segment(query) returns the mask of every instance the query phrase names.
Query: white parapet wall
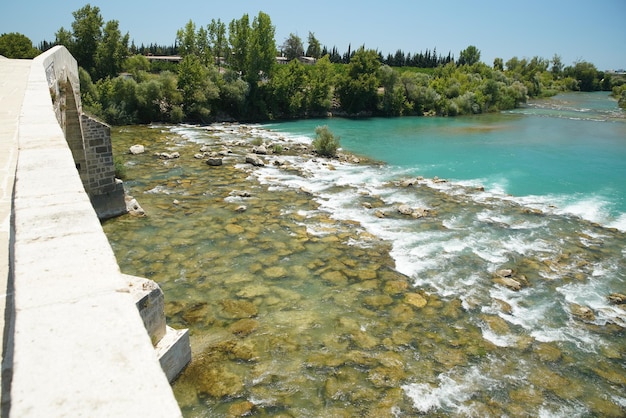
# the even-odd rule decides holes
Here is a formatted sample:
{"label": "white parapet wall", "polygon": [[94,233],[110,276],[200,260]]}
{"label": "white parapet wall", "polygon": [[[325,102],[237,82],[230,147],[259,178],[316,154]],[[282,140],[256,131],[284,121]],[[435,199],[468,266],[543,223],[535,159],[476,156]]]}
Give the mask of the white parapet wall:
{"label": "white parapet wall", "polygon": [[[46,74],[47,63],[53,61],[55,66],[62,65],[68,54],[64,48],[56,48],[33,60],[20,118],[18,141],[19,150],[14,190],[12,232],[14,239],[11,263],[14,293],[11,324],[13,333],[6,342],[12,355],[9,410],[10,417],[56,417],[60,416],[119,417],[178,417],[181,413],[131,293],[77,172],[72,155],[54,112]],[[53,54],[59,54],[58,62]]]}

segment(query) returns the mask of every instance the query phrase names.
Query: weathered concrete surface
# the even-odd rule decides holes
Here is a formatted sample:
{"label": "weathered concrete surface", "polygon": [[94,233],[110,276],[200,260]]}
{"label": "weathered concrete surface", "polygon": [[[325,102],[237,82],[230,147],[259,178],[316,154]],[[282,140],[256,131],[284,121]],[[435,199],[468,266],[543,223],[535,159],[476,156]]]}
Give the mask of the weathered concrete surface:
{"label": "weathered concrete surface", "polygon": [[157,283],[151,280],[134,276],[124,275],[143,322],[144,326],[155,348],[159,362],[169,381],[173,381],[191,360],[189,329],[176,330],[166,325],[164,294]]}
{"label": "weathered concrete surface", "polygon": [[[11,92],[5,86],[23,85],[24,64],[17,63],[13,81],[5,78],[6,63],[0,61],[2,136],[2,147],[6,138],[12,139],[2,157],[3,195],[10,194],[11,160],[17,156],[13,205],[13,227],[6,234],[6,199],[2,199],[2,248],[6,253],[12,235],[14,239],[12,264],[5,253],[0,264],[6,271],[11,265],[14,294],[14,304],[8,306],[10,322],[5,325],[6,364],[12,379],[3,379],[3,394],[10,390],[10,411],[4,397],[3,414],[18,417],[67,416],[140,416],[169,417],[181,415],[167,379],[160,366],[155,351],[119,269],[112,251],[78,175],[69,149],[53,111],[44,68],[39,58],[33,60],[24,92],[19,125],[16,121],[15,106],[19,107],[20,87]],[[10,111],[6,116],[4,106],[7,95],[11,95]],[[6,332],[12,322],[14,333]],[[3,270],[1,278],[6,280],[7,274]],[[11,124],[4,124],[5,116]]]}
{"label": "weathered concrete surface", "polygon": [[[4,362],[4,356],[10,356],[11,345],[7,346],[5,335],[11,334],[13,329],[11,319],[5,323],[7,304],[9,311],[12,311],[12,283],[8,282],[9,272],[9,257],[11,236],[10,231],[13,185],[15,177],[18,149],[17,143],[19,118],[31,64],[31,60],[10,60],[0,56],[0,296],[0,322],[3,331],[2,364],[2,377],[10,376],[10,362]],[[2,385],[2,411],[6,410],[4,401],[8,398],[10,386]]]}

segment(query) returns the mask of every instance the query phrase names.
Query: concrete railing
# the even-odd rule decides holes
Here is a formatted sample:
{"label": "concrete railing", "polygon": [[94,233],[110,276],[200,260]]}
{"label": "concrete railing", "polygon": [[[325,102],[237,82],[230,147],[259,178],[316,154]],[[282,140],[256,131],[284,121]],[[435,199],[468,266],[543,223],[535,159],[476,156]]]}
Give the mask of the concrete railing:
{"label": "concrete railing", "polygon": [[[169,417],[182,415],[162,367],[136,305],[154,290],[150,286],[137,294],[128,290],[137,284],[122,274],[78,173],[75,161],[53,109],[45,65],[55,53],[69,56],[64,48],[56,48],[32,61],[18,126],[18,154],[13,195],[9,275],[5,329],[3,369],[3,414],[18,417],[90,416],[127,417]],[[162,333],[164,324],[156,326]]]}

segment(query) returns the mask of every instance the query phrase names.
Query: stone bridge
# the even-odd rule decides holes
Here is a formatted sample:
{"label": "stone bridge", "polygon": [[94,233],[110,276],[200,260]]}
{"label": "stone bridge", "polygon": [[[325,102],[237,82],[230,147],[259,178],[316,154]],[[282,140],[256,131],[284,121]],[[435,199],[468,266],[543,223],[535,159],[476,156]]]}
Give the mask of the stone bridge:
{"label": "stone bridge", "polygon": [[0,266],[0,304],[3,335],[2,358],[2,417],[96,416],[119,417],[171,417],[182,415],[169,384],[190,360],[188,330],[174,330],[165,324],[163,294],[154,281],[122,275],[99,220],[126,212],[123,185],[115,179],[109,127],[82,113],[77,63],[64,47],[56,47],[32,60],[10,60],[0,56]]}

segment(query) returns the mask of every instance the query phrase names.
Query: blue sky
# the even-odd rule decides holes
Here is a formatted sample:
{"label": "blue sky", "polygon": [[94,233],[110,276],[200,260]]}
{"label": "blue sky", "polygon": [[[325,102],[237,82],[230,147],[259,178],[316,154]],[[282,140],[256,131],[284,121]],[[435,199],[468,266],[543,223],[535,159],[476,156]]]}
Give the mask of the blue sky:
{"label": "blue sky", "polygon": [[493,0],[402,1],[398,0],[376,1],[362,0],[357,2],[317,0],[303,2],[292,0],[228,0],[224,1],[200,0],[167,1],[75,0],[1,0],[0,5],[0,33],[19,32],[29,37],[36,45],[43,40],[54,40],[54,34],[61,26],[70,29],[73,19],[72,12],[88,4],[99,7],[104,20],[118,20],[123,33],[128,32],[135,43],[173,45],[177,30],[191,19],[198,26],[219,18],[226,23],[247,13],[252,17],[263,11],[269,15],[276,29],[276,44],[281,45],[291,32],[305,40],[311,30],[322,44],[345,53],[350,43],[353,49],[361,45],[387,53],[394,53],[398,48],[410,53],[436,48],[438,53],[445,55],[450,51],[457,59],[460,51],[472,44],[481,51],[481,61],[491,65],[497,56],[506,61],[512,57],[529,58],[536,56],[549,59],[558,54],[566,66],[580,59],[591,62],[601,70],[626,68],[626,0],[605,0],[601,2],[570,0],[527,0],[521,1]]}

